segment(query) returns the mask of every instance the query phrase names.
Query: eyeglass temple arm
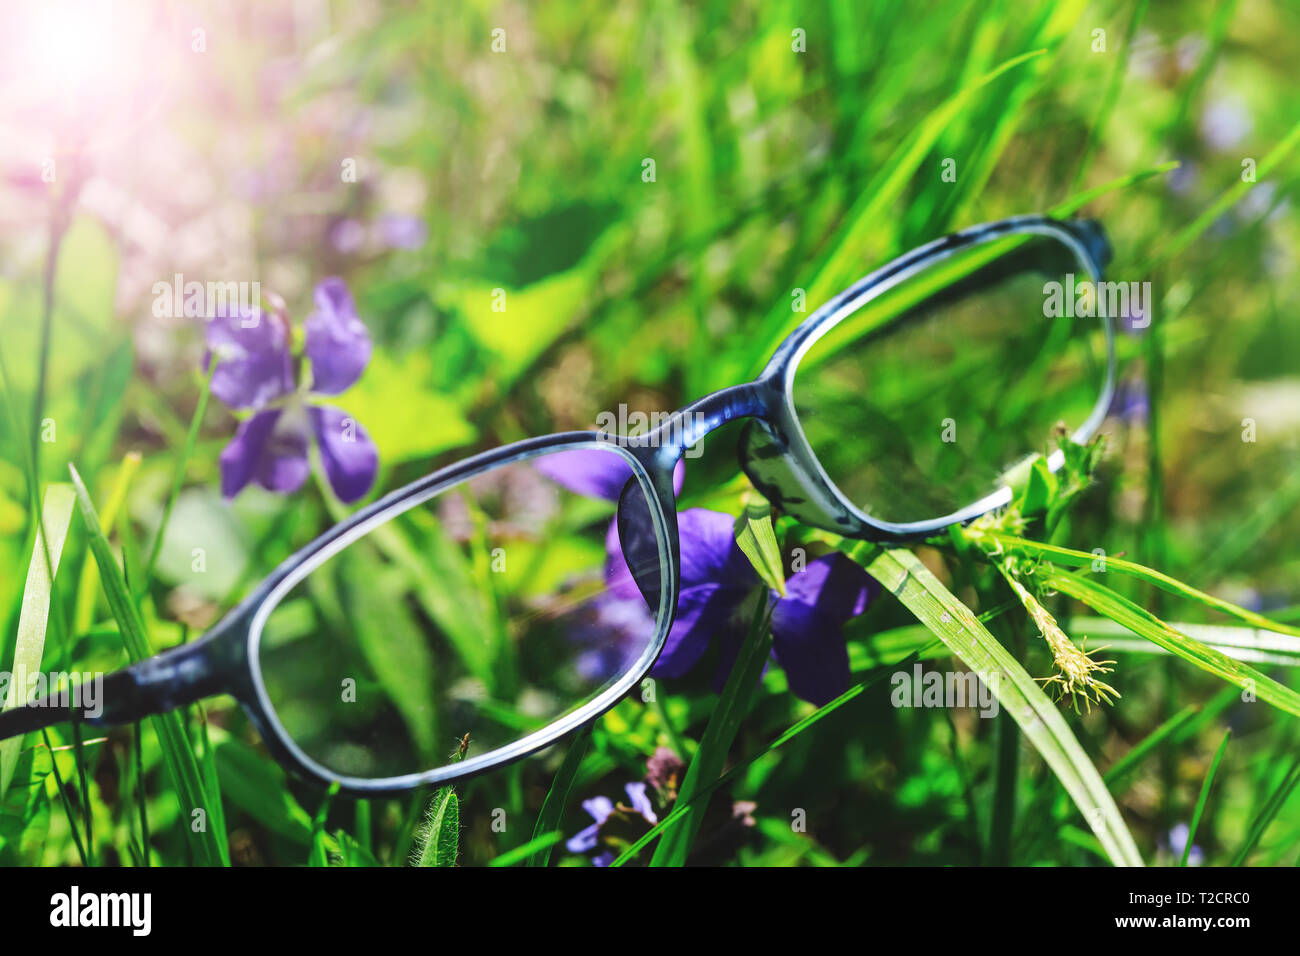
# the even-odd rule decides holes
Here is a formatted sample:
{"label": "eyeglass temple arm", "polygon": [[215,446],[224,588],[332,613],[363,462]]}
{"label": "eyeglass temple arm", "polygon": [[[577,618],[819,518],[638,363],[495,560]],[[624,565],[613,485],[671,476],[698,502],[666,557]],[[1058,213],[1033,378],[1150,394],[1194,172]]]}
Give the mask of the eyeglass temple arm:
{"label": "eyeglass temple arm", "polygon": [[[232,656],[224,651],[229,642],[206,638],[164,652],[104,676],[101,689],[92,701],[81,698],[82,708],[72,708],[67,704],[71,691],[57,690],[0,713],[0,739],[18,736],[71,720],[84,722],[93,726],[114,726],[133,722],[147,716],[164,712],[215,694],[231,690]],[[84,712],[91,707],[96,711],[93,715]]]}

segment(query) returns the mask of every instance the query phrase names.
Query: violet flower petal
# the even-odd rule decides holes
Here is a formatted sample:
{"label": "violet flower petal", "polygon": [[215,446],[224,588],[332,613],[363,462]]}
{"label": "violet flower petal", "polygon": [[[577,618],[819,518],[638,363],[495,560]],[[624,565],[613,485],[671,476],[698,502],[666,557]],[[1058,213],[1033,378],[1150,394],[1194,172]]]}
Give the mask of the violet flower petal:
{"label": "violet flower petal", "polygon": [[582,801],[581,805],[595,821],[597,825],[602,824],[613,813],[615,808],[612,800],[603,796],[598,796]]}
{"label": "violet flower petal", "polygon": [[681,561],[681,581],[676,618],[652,673],[658,676],[678,677],[690,670],[704,653],[711,639],[729,628],[733,617],[757,583],[757,576],[748,560],[735,542],[733,517],[722,513],[698,508],[680,512],[678,524]]}
{"label": "violet flower petal", "polygon": [[378,222],[378,230],[382,244],[391,249],[417,249],[424,245],[428,236],[428,227],[423,219],[412,216],[392,213],[382,215]]}
{"label": "violet flower petal", "polygon": [[305,482],[309,472],[307,455],[308,437],[304,430],[290,418],[282,420],[282,410],[275,409],[260,412],[240,423],[233,438],[220,455],[219,462],[223,497],[231,499],[253,479],[270,491],[289,493],[297,490]]}
{"label": "violet flower petal", "polygon": [[625,785],[625,790],[629,799],[629,805],[649,823],[653,825],[659,821],[647,794],[647,785],[643,782],[632,782]]}
{"label": "violet flower petal", "polygon": [[[619,499],[628,480],[633,477],[632,467],[620,453],[596,448],[580,448],[540,456],[533,460],[534,467],[546,476],[568,490],[589,497],[615,501]],[[684,480],[684,460],[679,459],[673,474],[674,495],[680,493]]]}
{"label": "violet flower petal", "polygon": [[312,391],[319,394],[338,395],[358,380],[372,354],[372,344],[369,331],[358,315],[350,292],[342,278],[330,277],[317,284],[314,294],[317,309],[304,321],[305,351],[312,370]]}
{"label": "violet flower petal", "polygon": [[373,485],[378,470],[378,450],[363,426],[338,407],[320,405],[307,408],[317,438],[326,475],[340,502],[351,503],[363,497]]}
{"label": "violet flower petal", "polygon": [[861,613],[880,588],[857,564],[839,553],[812,560],[805,569],[787,579],[787,596],[777,601],[772,614],[773,651],[787,676],[791,691],[800,698],[820,706],[848,689],[849,677],[848,655],[842,628],[846,621]]}
{"label": "violet flower petal", "polygon": [[685,768],[684,763],[671,748],[659,746],[647,761],[646,768],[646,781],[657,790],[663,791],[668,789],[671,782],[680,782]]}
{"label": "violet flower petal", "polygon": [[593,823],[566,841],[566,848],[569,852],[577,854],[584,854],[595,848],[598,844],[599,823]]}
{"label": "violet flower petal", "polygon": [[679,596],[677,615],[666,639],[664,647],[650,672],[656,677],[680,678],[691,670],[704,654],[713,638],[720,635],[730,626],[731,620],[745,592],[710,584],[683,588]]}
{"label": "violet flower petal", "polygon": [[632,467],[619,453],[595,448],[581,448],[539,456],[531,461],[534,467],[544,475],[571,492],[589,497],[616,501],[626,483],[633,475]]}
{"label": "violet flower petal", "polygon": [[211,393],[229,407],[237,409],[260,409],[275,399],[292,391],[294,385],[288,328],[278,317],[254,309],[220,313],[207,323],[205,333],[207,347],[203,368],[208,368],[211,361],[216,362],[211,381]]}
{"label": "violet flower petal", "polygon": [[757,576],[749,560],[735,542],[734,517],[723,513],[701,508],[692,508],[681,512],[678,517],[678,531],[681,559],[681,580],[684,588],[704,584],[716,583],[731,589],[746,590],[757,582]]}

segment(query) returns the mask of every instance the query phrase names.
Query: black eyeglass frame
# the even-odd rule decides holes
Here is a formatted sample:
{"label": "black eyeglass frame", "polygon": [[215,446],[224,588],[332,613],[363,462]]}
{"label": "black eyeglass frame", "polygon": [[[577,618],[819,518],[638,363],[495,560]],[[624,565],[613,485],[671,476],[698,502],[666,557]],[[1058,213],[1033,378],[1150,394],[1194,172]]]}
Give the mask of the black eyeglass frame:
{"label": "black eyeglass frame", "polygon": [[[793,379],[800,360],[821,337],[865,304],[958,251],[1001,238],[1020,235],[1057,239],[1072,251],[1090,280],[1099,283],[1111,252],[1102,228],[1095,222],[1028,215],[972,227],[916,248],[859,280],[811,314],[780,345],[756,380],[721,389],[675,412],[648,434],[632,437],[578,431],[533,438],[475,455],[391,492],[340,522],[287,559],[202,638],[104,676],[101,714],[94,718],[72,715],[92,726],[122,725],[224,692],[238,700],[276,761],[304,780],[358,797],[392,794],[480,774],[540,750],[605,713],[646,676],[664,646],[677,604],[680,559],[672,474],[687,449],[721,426],[744,417],[751,420],[742,439],[742,468],[766,496],[803,522],[849,537],[881,541],[901,541],[927,537],[955,523],[965,523],[1011,502],[1012,490],[1006,486],[952,513],[925,521],[894,523],[873,519],[842,494],[828,477],[802,433],[793,402]],[[379,525],[458,484],[491,469],[554,452],[596,447],[613,450],[625,457],[648,505],[660,559],[660,600],[655,637],[636,663],[587,703],[510,744],[455,764],[416,773],[372,779],[337,774],[305,754],[283,727],[265,690],[258,653],[263,624],[283,594],[320,564]],[[21,735],[69,720],[69,711],[41,698],[0,714],[0,739]],[[1105,381],[1090,416],[1071,436],[1077,442],[1089,441],[1107,414],[1114,392],[1116,360],[1113,320],[1100,309],[1106,352]],[[1055,472],[1064,461],[1059,449],[1046,458]],[[781,462],[777,472],[763,465],[775,456]]]}

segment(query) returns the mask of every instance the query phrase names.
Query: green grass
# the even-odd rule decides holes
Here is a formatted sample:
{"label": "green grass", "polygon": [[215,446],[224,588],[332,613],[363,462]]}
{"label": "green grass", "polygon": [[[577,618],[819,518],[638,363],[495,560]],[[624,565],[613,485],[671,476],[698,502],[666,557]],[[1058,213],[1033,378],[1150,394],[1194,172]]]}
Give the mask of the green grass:
{"label": "green grass", "polygon": [[[513,12],[505,55],[487,47],[498,12],[417,2],[360,10],[325,47],[254,3],[215,14],[211,27],[251,38],[208,53],[206,78],[169,77],[177,99],[148,131],[149,153],[191,169],[184,191],[166,176],[114,179],[134,158],[88,152],[84,196],[66,178],[36,198],[4,176],[0,322],[0,668],[106,672],[198,636],[286,558],[347,513],[318,475],[293,496],[248,489],[231,504],[219,499],[219,458],[242,416],[212,400],[198,321],[155,318],[150,285],[179,271],[178,250],[212,249],[186,278],[262,281],[298,324],[312,311],[312,284],[329,274],[346,277],[376,345],[368,372],[334,403],[363,423],[381,450],[376,496],[481,449],[550,431],[591,428],[602,411],[666,411],[759,371],[782,338],[839,289],[905,250],[972,223],[1034,211],[1099,218],[1115,246],[1110,278],[1152,282],[1155,326],[1146,337],[1118,336],[1121,379],[1148,386],[1147,418],[1110,418],[1102,461],[1074,487],[1031,475],[1012,524],[978,527],[903,549],[838,542],[887,587],[847,632],[851,689],[820,709],[795,698],[758,627],[727,681],[717,640],[691,674],[641,687],[571,743],[438,791],[360,802],[289,780],[230,697],[119,728],[57,726],[0,747],[0,864],[585,865],[563,842],[592,821],[582,802],[621,796],[661,747],[684,763],[672,789],[653,793],[658,824],[621,812],[611,831],[619,865],[1187,864],[1193,839],[1209,865],[1294,863],[1300,851],[1296,719],[1300,714],[1300,500],[1297,354],[1300,134],[1292,108],[1300,13],[1286,5],[1128,0],[933,5],[922,18],[904,3],[639,2],[620,10],[584,0]],[[430,505],[377,532],[338,590],[300,605],[357,636],[357,663],[410,690],[393,723],[441,756],[465,730],[426,723],[420,697],[486,694],[499,726],[534,727],[539,701],[509,695],[544,664],[513,643],[506,609],[530,606],[547,581],[573,583],[586,554],[576,528],[605,526],[612,506],[591,502],[548,525],[543,546],[513,527],[507,575],[491,569],[499,515],[469,507],[459,539]],[[689,462],[681,504],[734,515],[740,547],[774,590],[789,582],[792,548],[823,552],[831,540],[772,513],[736,469],[738,428],[722,429]],[[916,665],[938,674],[996,668],[1002,722],[966,709],[893,707],[890,679]],[[1110,661],[1114,702],[1075,710],[1048,694],[1058,663],[1041,631],[1050,628]],[[1034,406],[1015,365],[961,379],[952,394],[1014,418]],[[862,380],[868,396],[928,396],[951,370],[922,362]],[[431,621],[446,633],[455,678],[401,650]],[[394,211],[419,218],[428,236],[417,249],[385,248],[379,223]],[[861,311],[837,333],[845,338],[891,319],[920,284]],[[981,264],[978,254],[927,275],[928,292]],[[365,234],[359,249],[335,244],[343,218]],[[1182,857],[1169,847],[1177,823],[1191,829]],[[162,240],[141,242],[139,223],[160,223]],[[123,216],[105,216],[103,195],[122,196]],[[360,182],[340,178],[343,159],[357,159]],[[275,67],[276,110],[260,99]]]}

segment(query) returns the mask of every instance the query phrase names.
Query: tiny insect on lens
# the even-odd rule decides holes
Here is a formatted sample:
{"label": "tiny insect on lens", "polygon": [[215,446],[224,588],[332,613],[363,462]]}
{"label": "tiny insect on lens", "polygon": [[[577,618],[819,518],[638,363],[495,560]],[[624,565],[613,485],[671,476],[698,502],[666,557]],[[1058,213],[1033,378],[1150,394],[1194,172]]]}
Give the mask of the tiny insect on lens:
{"label": "tiny insect on lens", "polygon": [[[264,621],[257,658],[264,690],[283,733],[309,759],[332,774],[372,780],[434,770],[460,758],[475,759],[525,740],[562,718],[596,702],[650,664],[660,623],[661,545],[643,485],[621,452],[595,443],[562,449],[497,466],[449,487],[382,524],[291,583]],[[619,527],[629,528],[629,547],[620,543]]]}
{"label": "tiny insect on lens", "polygon": [[1061,423],[1071,432],[1088,420],[1105,388],[1108,375],[1106,325],[1094,296],[1091,310],[1059,309],[1060,288],[1091,289],[1088,265],[1063,241],[1046,236],[1016,235],[977,246],[927,267],[841,320],[810,347],[796,368],[792,391],[799,428],[831,481],[851,503],[876,520],[899,523],[929,521],[952,514],[1004,487],[1007,473],[1032,454],[1051,452]]}

